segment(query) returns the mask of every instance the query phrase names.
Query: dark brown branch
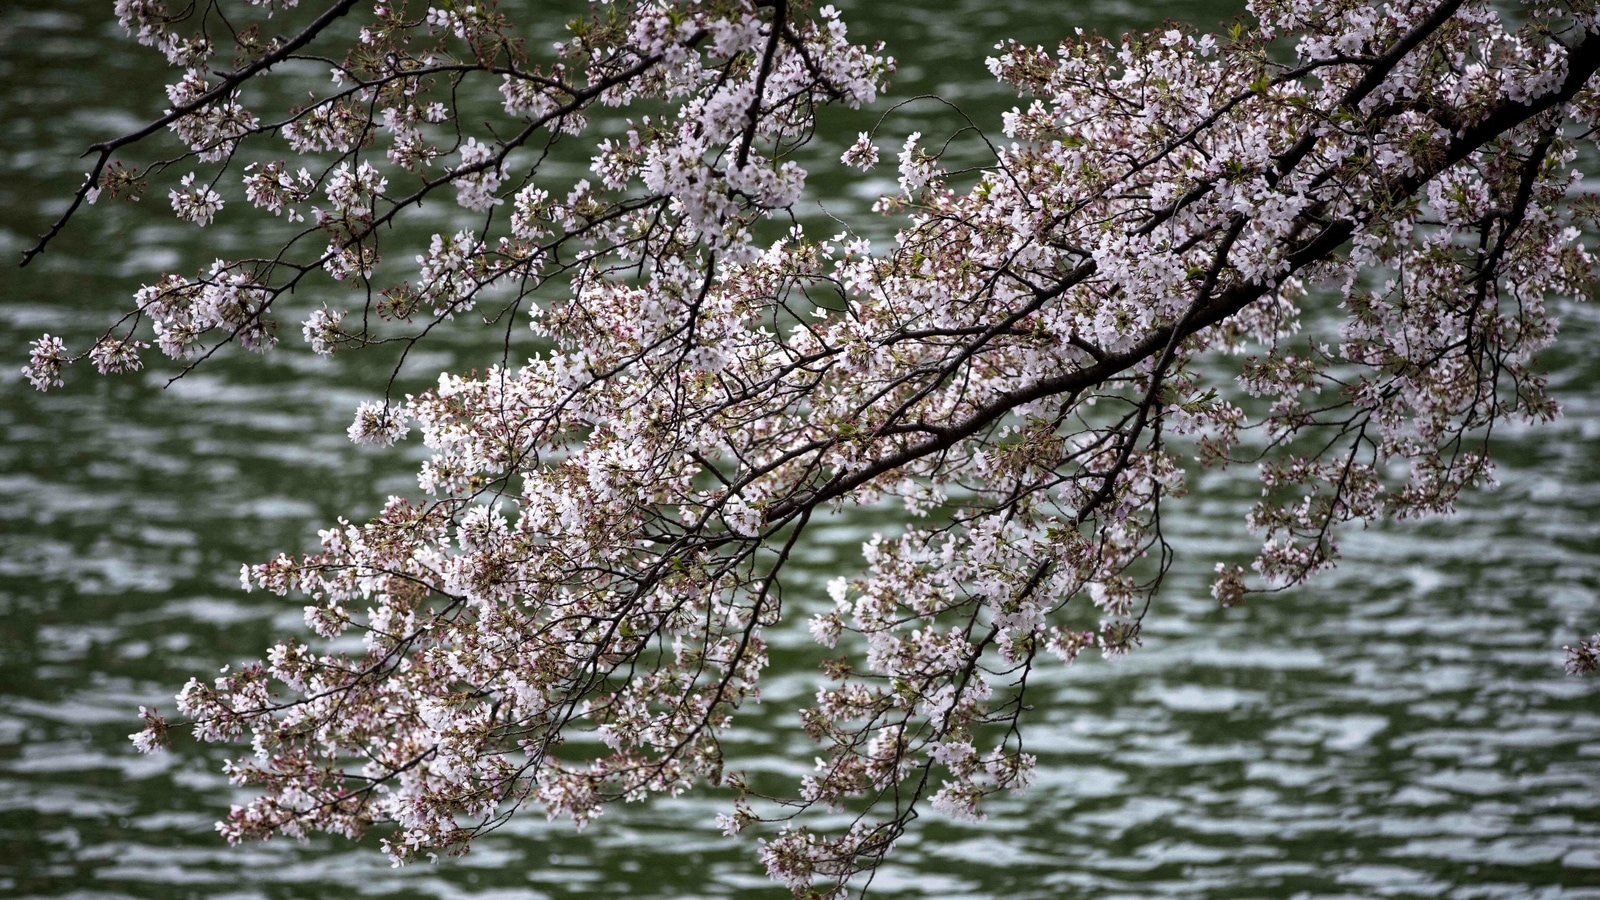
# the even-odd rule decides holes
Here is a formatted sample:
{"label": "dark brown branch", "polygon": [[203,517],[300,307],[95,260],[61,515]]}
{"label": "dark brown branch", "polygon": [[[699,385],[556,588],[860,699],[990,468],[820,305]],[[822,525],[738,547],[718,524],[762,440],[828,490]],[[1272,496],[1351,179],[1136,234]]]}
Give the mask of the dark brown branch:
{"label": "dark brown branch", "polygon": [[[1362,223],[1350,217],[1332,222],[1286,257],[1286,268],[1271,285],[1254,282],[1233,285],[1193,312],[1189,320],[1153,329],[1130,348],[1110,355],[1096,364],[1058,376],[1042,379],[997,397],[961,422],[947,426],[942,434],[851,471],[842,471],[822,485],[771,507],[767,520],[777,521],[843,495],[879,477],[932,454],[950,449],[1024,404],[1098,385],[1144,361],[1174,340],[1182,340],[1231,317],[1269,293],[1280,280],[1332,255],[1353,236]],[[1502,134],[1572,99],[1600,67],[1600,34],[1591,34],[1568,52],[1568,75],[1559,89],[1529,102],[1503,101],[1477,124],[1466,129],[1446,145],[1435,164],[1403,177],[1395,177],[1376,192],[1368,208],[1372,215],[1398,200],[1412,195],[1431,180]],[[1091,274],[1096,264],[1091,260],[1073,274],[1087,267]]]}

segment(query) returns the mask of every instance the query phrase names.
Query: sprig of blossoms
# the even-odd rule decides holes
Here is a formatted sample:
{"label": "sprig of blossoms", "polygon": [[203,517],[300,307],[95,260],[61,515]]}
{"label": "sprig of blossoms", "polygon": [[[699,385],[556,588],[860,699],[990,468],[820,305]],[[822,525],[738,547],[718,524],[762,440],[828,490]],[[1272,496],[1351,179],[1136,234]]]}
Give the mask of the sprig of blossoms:
{"label": "sprig of blossoms", "polygon": [[857,139],[840,157],[840,161],[846,165],[865,171],[870,170],[878,161],[879,157],[878,150],[869,133],[861,132]]}
{"label": "sprig of blossoms", "polygon": [[71,359],[61,338],[45,334],[32,342],[29,363],[22,368],[21,372],[33,387],[41,392],[64,385],[61,374],[62,365]]}
{"label": "sprig of blossoms", "polygon": [[1566,655],[1565,667],[1569,675],[1587,675],[1600,670],[1600,633],[1582,640],[1578,644],[1564,647]]}
{"label": "sprig of blossoms", "polygon": [[409,429],[405,412],[398,407],[384,402],[363,402],[358,408],[348,432],[349,439],[354,443],[382,446],[389,446],[403,438]]}
{"label": "sprig of blossoms", "polygon": [[128,736],[136,749],[145,754],[155,753],[170,746],[169,726],[165,718],[159,715],[156,710],[140,706],[139,714],[146,724],[143,729]]}
{"label": "sprig of blossoms", "polygon": [[326,181],[325,192],[335,212],[342,216],[357,219],[368,219],[373,215],[375,199],[384,195],[389,182],[369,163],[363,162],[353,169],[347,164],[341,164],[330,173]]}
{"label": "sprig of blossoms", "polygon": [[172,189],[169,193],[172,208],[179,218],[202,227],[211,224],[214,217],[224,206],[224,199],[210,185],[195,185],[196,175],[192,172],[184,175],[180,182],[182,189]]}
{"label": "sprig of blossoms", "polygon": [[247,200],[255,207],[265,209],[275,216],[285,213],[289,222],[305,221],[303,215],[296,209],[296,205],[310,198],[314,185],[314,181],[308,170],[303,168],[292,174],[288,170],[286,164],[280,161],[273,161],[262,165],[252,163],[246,166],[243,182]]}
{"label": "sprig of blossoms", "polygon": [[316,354],[325,356],[331,355],[345,338],[340,326],[345,313],[321,307],[303,322],[303,336]]}
{"label": "sprig of blossoms", "polygon": [[474,137],[469,137],[460,150],[461,162],[455,171],[465,173],[450,182],[457,188],[457,203],[467,209],[480,212],[485,211],[504,202],[495,195],[508,176],[504,164],[492,166],[486,165],[497,156],[494,148],[480,142]]}
{"label": "sprig of blossoms", "polygon": [[90,351],[90,356],[100,374],[124,373],[137,371],[142,368],[142,361],[139,356],[139,350],[146,348],[150,345],[141,341],[111,338],[101,338]]}

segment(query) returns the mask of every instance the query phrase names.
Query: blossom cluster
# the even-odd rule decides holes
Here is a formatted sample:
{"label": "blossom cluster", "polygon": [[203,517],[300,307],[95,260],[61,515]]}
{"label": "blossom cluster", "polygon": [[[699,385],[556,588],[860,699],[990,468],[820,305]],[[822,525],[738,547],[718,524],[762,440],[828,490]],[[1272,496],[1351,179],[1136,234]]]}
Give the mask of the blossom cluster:
{"label": "blossom cluster", "polygon": [[[260,350],[276,340],[271,312],[303,278],[331,275],[374,315],[309,310],[301,332],[317,354],[385,338],[384,324],[415,341],[469,311],[526,322],[549,350],[357,409],[350,439],[385,446],[416,430],[429,451],[415,501],[393,497],[374,520],[322,531],[320,552],[245,568],[245,586],[303,598],[311,643],[285,639],[257,661],[184,687],[177,707],[200,740],[249,743],[228,774],[260,795],[221,824],[228,839],[397,826],[384,848],[396,860],[457,851],[528,803],[584,826],[611,803],[723,784],[735,795],[724,831],[763,830],[759,854],[772,877],[797,892],[836,893],[884,858],[922,808],[978,820],[990,795],[1027,786],[1038,763],[1021,742],[1036,667],[1132,652],[1171,558],[1160,520],[1196,465],[1258,465],[1262,494],[1242,524],[1262,539],[1251,568],[1219,562],[1213,593],[1224,604],[1299,583],[1336,561],[1345,522],[1448,512],[1462,490],[1492,481],[1486,438],[1497,423],[1555,415],[1534,359],[1556,335],[1549,299],[1585,295],[1594,266],[1571,214],[1579,133],[1600,124],[1600,16],[1580,2],[1506,15],[1483,1],[1255,0],[1252,24],[1221,40],[1176,27],[1111,40],[1079,34],[1055,48],[1000,45],[989,69],[1018,93],[989,167],[950,167],[919,133],[891,137],[898,190],[874,208],[900,217],[892,246],[772,224],[802,198],[807,174],[795,159],[825,102],[871,103],[894,64],[879,47],[853,44],[838,11],[742,1],[606,3],[546,59],[532,59],[493,4],[451,5],[416,15],[379,3],[324,94],[276,118],[239,107],[240,89],[172,36],[175,18],[151,0],[123,0],[123,24],[186,71],[172,93],[177,129],[197,164],[223,159],[248,140],[301,156],[245,170],[241,207],[291,217],[320,194],[306,230],[264,261],[218,261],[198,276],[166,275],[135,298],[162,352],[180,360],[231,339]],[[757,793],[719,740],[760,689],[768,630],[797,613],[785,566],[829,508],[889,500],[904,508],[907,527],[867,542],[859,574],[833,582],[810,621],[825,680],[798,718],[820,749],[815,768],[782,797]],[[387,225],[445,190],[479,223],[433,234],[417,253],[378,253]],[[592,145],[591,177],[562,184],[539,160],[600,117],[616,125]],[[183,181],[170,195],[179,217],[204,225],[225,208],[221,176]],[[454,101],[474,79],[499,91],[506,127],[482,130]],[[70,350],[45,335],[25,372],[40,389],[58,385]],[[136,368],[139,342],[128,332],[92,352],[105,371]],[[863,170],[882,164],[877,132],[859,135],[840,161]],[[1338,303],[1337,328],[1302,332],[1301,318]],[[157,747],[170,727],[151,712],[136,744]],[[848,812],[848,827],[816,828],[810,810]],[[1572,650],[1573,669],[1594,668],[1593,646]],[[361,649],[333,653],[327,642],[359,636]]]}

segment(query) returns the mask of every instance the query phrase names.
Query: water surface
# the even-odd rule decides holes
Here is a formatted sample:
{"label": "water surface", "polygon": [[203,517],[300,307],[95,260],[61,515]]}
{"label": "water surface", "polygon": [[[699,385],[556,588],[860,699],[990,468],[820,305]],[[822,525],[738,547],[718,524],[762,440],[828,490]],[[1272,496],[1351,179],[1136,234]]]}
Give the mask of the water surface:
{"label": "water surface", "polygon": [[[873,886],[881,897],[1600,897],[1600,683],[1562,676],[1560,646],[1600,627],[1600,314],[1574,306],[1549,365],[1567,416],[1553,426],[1507,435],[1499,446],[1501,489],[1469,498],[1457,518],[1350,533],[1343,564],[1308,588],[1224,611],[1206,596],[1206,564],[1252,552],[1239,520],[1255,492],[1249,473],[1203,476],[1170,525],[1186,554],[1148,625],[1145,648],[1118,666],[1091,661],[1052,677],[1027,740],[1042,764],[1036,788],[995,806],[983,827],[926,818]],[[324,362],[294,347],[266,359],[223,359],[163,390],[167,368],[129,379],[80,377],[45,397],[29,391],[18,374],[28,340],[47,330],[82,346],[153,272],[200,263],[251,237],[228,216],[202,235],[172,225],[160,197],[138,206],[97,207],[29,271],[0,270],[0,896],[90,898],[781,897],[755,864],[752,842],[723,839],[709,824],[715,796],[613,809],[582,835],[531,814],[485,840],[464,860],[392,871],[374,848],[334,840],[225,847],[210,826],[236,797],[217,771],[223,752],[183,742],[173,754],[140,758],[127,743],[138,704],[163,705],[187,678],[260,653],[276,635],[300,628],[299,602],[238,591],[238,565],[305,548],[334,516],[370,514],[387,494],[414,491],[415,446],[370,453],[343,439],[353,405],[378,394],[388,370],[361,353]],[[0,12],[0,245],[11,256],[45,225],[82,173],[79,148],[160,109],[163,74],[150,53],[120,38],[106,2],[7,0]],[[1112,33],[1173,17],[1210,24],[1238,11],[1228,3],[966,3],[848,4],[852,34],[882,37],[903,61],[891,100],[937,91],[992,128],[1011,102],[980,64],[1001,36],[1048,42],[1077,25]],[[814,753],[792,716],[815,688],[799,629],[780,643],[765,702],[737,737],[749,769],[794,778]],[[818,530],[799,573],[816,603],[824,579],[860,566],[859,541],[892,523],[857,514]],[[407,371],[417,387],[440,370],[494,361],[494,341],[463,331]],[[882,183],[815,177],[817,197],[837,215],[860,214]],[[959,126],[937,103],[901,109],[885,134],[948,132]],[[876,113],[832,117],[817,158],[834,157]],[[530,34],[550,35],[558,19],[527,3]]]}

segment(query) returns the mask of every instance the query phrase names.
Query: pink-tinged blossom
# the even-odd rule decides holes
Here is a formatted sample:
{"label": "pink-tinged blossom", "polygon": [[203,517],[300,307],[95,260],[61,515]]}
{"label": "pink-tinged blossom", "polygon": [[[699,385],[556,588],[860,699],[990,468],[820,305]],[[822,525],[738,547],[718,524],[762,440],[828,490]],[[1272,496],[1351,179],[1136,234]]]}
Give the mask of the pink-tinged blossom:
{"label": "pink-tinged blossom", "polygon": [[1588,675],[1600,669],[1600,633],[1582,640],[1576,645],[1570,645],[1563,648],[1566,654],[1565,668],[1570,675]]}
{"label": "pink-tinged blossom", "polygon": [[485,211],[503,202],[494,195],[506,179],[507,173],[502,165],[488,165],[495,157],[495,149],[470,136],[460,150],[461,163],[454,171],[464,173],[450,182],[457,188],[457,201],[462,207],[479,212]]}
{"label": "pink-tinged blossom", "polygon": [[189,173],[180,180],[181,189],[172,189],[169,193],[172,208],[179,218],[202,227],[211,224],[214,217],[224,206],[224,199],[210,185],[195,185],[195,173]]}
{"label": "pink-tinged blossom", "polygon": [[363,162],[353,169],[347,164],[341,164],[327,176],[325,192],[335,212],[341,215],[359,219],[371,218],[376,198],[381,197],[387,188],[388,181],[369,163]]}
{"label": "pink-tinged blossom", "polygon": [[163,354],[169,358],[177,360],[188,360],[198,355],[200,348],[200,338],[206,329],[187,322],[167,322],[158,320],[152,324],[158,347]]}
{"label": "pink-tinged blossom", "polygon": [[62,365],[70,360],[69,354],[60,338],[47,334],[32,342],[29,363],[22,369],[22,373],[34,388],[42,392],[54,387],[61,387],[64,383],[62,379]]}
{"label": "pink-tinged blossom", "polygon": [[322,307],[311,314],[303,324],[303,334],[306,341],[315,353],[325,356],[333,354],[344,337],[339,325],[346,313]]}
{"label": "pink-tinged blossom", "polygon": [[325,151],[347,152],[352,149],[371,124],[354,108],[342,103],[317,104],[298,116],[282,128],[282,134],[294,152],[300,154],[309,154]]}
{"label": "pink-tinged blossom", "polygon": [[159,48],[174,38],[167,33],[166,27],[171,16],[163,0],[116,0],[114,8],[120,24],[129,35],[134,37],[142,44]]}
{"label": "pink-tinged blossom", "polygon": [[139,350],[150,347],[147,342],[109,337],[102,337],[90,351],[90,357],[100,374],[111,374],[133,372],[142,368],[142,361],[139,355]]}
{"label": "pink-tinged blossom", "polygon": [[399,407],[388,403],[368,401],[361,403],[347,432],[349,438],[353,443],[383,446],[390,446],[405,436],[409,428],[407,423],[408,415]]}
{"label": "pink-tinged blossom", "polygon": [[922,136],[920,132],[913,132],[907,138],[898,156],[899,164],[899,183],[904,194],[911,195],[920,190],[941,173],[933,158],[918,145]]}
{"label": "pink-tinged blossom", "polygon": [[139,714],[145,723],[145,728],[128,736],[139,753],[149,754],[157,752],[170,746],[169,727],[166,719],[158,714],[156,710],[140,706]]}
{"label": "pink-tinged blossom", "polygon": [[978,807],[984,793],[973,784],[962,782],[945,782],[929,801],[933,810],[954,819],[978,822],[984,820],[988,817]]}
{"label": "pink-tinged blossom", "polygon": [[557,110],[560,104],[549,92],[547,88],[526,79],[516,79],[509,75],[504,75],[499,90],[503,99],[503,106],[507,114],[526,118],[532,120],[542,120]]}
{"label": "pink-tinged blossom", "polygon": [[292,174],[287,169],[287,165],[279,160],[263,164],[252,163],[246,167],[243,179],[246,199],[255,207],[267,210],[275,216],[286,213],[288,222],[304,222],[304,217],[295,206],[310,197],[315,184],[308,170],[303,168]]}
{"label": "pink-tinged blossom", "polygon": [[[382,116],[383,128],[390,133],[392,142],[386,151],[386,155],[390,161],[410,171],[416,171],[442,154],[440,149],[428,143],[416,120],[430,121],[428,110],[420,111],[413,107],[402,109],[391,107],[385,109]],[[440,104],[432,104],[430,109]]]}
{"label": "pink-tinged blossom", "polygon": [[[211,83],[207,70],[202,66],[191,64],[200,62],[199,57],[185,61],[191,63],[179,81],[167,86],[166,92],[172,107],[165,112],[178,114],[167,127],[185,142],[200,162],[216,162],[230,157],[241,139],[256,130],[260,120],[239,103],[237,93],[219,97],[211,93],[216,86]],[[167,50],[172,55],[173,48],[183,45],[174,45]],[[186,54],[197,57],[207,54]]]}
{"label": "pink-tinged blossom", "polygon": [[861,132],[857,140],[841,155],[840,162],[865,172],[878,163],[879,155],[878,150],[871,137],[867,132]]}

